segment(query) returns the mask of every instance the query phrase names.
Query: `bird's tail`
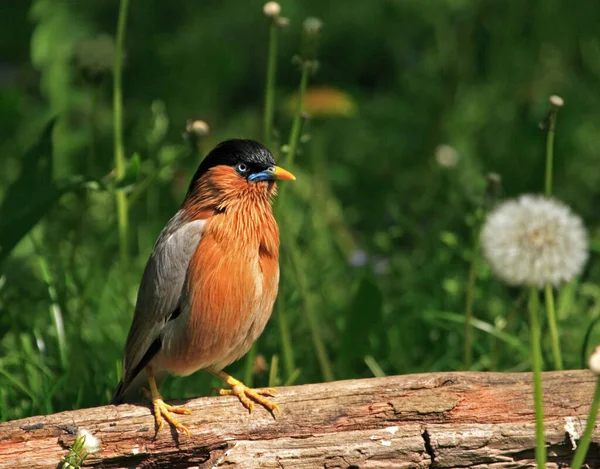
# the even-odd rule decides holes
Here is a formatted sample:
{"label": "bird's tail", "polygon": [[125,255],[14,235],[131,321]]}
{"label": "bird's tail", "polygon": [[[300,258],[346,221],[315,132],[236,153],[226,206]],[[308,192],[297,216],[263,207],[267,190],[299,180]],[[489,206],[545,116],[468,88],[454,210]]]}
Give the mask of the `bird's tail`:
{"label": "bird's tail", "polygon": [[[119,383],[112,397],[111,404],[116,405],[124,403],[139,402],[141,397],[140,389],[145,385],[147,385],[147,376],[145,372],[141,372],[131,380],[127,381],[122,379]],[[167,372],[161,369],[155,369],[154,374],[155,381],[158,385],[166,376]]]}
{"label": "bird's tail", "polygon": [[125,389],[124,385],[123,380],[121,380],[118,385],[113,395],[111,402],[111,404],[116,405],[122,404],[124,401],[124,391]]}
{"label": "bird's tail", "polygon": [[146,375],[143,371],[132,379],[127,380],[121,379],[113,395],[111,403],[116,405],[128,402],[135,402],[138,400],[140,388],[145,384]]}

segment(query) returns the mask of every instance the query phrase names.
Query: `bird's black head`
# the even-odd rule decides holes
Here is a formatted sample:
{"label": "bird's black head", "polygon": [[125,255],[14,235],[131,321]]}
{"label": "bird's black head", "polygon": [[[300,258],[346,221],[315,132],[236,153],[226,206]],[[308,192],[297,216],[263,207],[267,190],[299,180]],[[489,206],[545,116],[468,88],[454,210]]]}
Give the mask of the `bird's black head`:
{"label": "bird's black head", "polygon": [[213,167],[222,165],[234,167],[238,173],[243,173],[247,176],[255,172],[259,172],[275,165],[275,161],[273,156],[269,150],[263,145],[256,141],[247,139],[230,139],[220,143],[204,158],[194,176],[195,181]]}
{"label": "bird's black head", "polygon": [[276,166],[274,158],[271,152],[263,145],[256,141],[248,139],[230,139],[219,143],[204,159],[201,163],[192,180],[190,188],[205,174],[213,167],[218,166],[231,166],[242,177],[250,181],[256,182],[268,180],[281,179],[292,180],[296,178],[288,172]]}

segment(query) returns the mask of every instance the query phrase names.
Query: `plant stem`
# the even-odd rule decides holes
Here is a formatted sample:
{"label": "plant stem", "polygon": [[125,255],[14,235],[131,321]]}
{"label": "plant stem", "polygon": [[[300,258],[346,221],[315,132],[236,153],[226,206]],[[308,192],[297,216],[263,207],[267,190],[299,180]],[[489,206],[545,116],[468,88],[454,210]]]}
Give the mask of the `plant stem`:
{"label": "plant stem", "polygon": [[[129,0],[120,0],[116,45],[113,79],[113,92],[114,152],[116,176],[117,181],[121,181],[125,175],[126,167],[123,140],[122,83],[122,62],[127,14]],[[117,190],[116,195],[117,212],[119,236],[120,257],[125,266],[128,262],[128,241],[129,237],[128,232],[128,204],[126,194],[121,190]]]}
{"label": "plant stem", "polygon": [[283,362],[286,379],[290,378],[296,369],[293,348],[291,342],[291,336],[288,322],[285,313],[282,300],[277,302],[277,319],[280,335],[282,348]]}
{"label": "plant stem", "polygon": [[538,293],[535,287],[531,287],[529,302],[531,344],[534,390],[535,415],[536,419],[536,455],[537,467],[541,469],[545,468],[546,460],[546,454],[544,430],[544,411],[543,407],[542,372],[542,359],[540,337],[539,312],[539,302]]}
{"label": "plant stem", "polygon": [[554,363],[554,368],[557,370],[563,370],[563,364],[560,346],[560,342],[558,330],[552,286],[548,282],[545,286],[545,297],[546,309],[548,317],[548,323],[550,332],[552,348],[552,352]]}
{"label": "plant stem", "polygon": [[580,469],[585,459],[588,450],[595,425],[597,415],[600,405],[600,377],[598,377],[592,403],[590,409],[584,432],[580,440],[571,465],[571,469]]}
{"label": "plant stem", "polygon": [[480,240],[479,229],[477,229],[469,271],[466,294],[465,315],[464,338],[464,357],[465,369],[470,369],[472,362],[472,333],[471,323],[472,317],[472,309],[474,292],[477,275],[477,264],[479,253]]}
{"label": "plant stem", "polygon": [[278,357],[275,353],[272,358],[269,371],[268,383],[268,387],[274,387],[278,385],[278,364],[279,362]]}
{"label": "plant stem", "polygon": [[[552,351],[554,363],[554,368],[562,371],[563,367],[557,323],[554,304],[554,300],[552,288],[550,284],[545,284],[545,300],[552,345]],[[553,163],[554,153],[554,143],[556,123],[557,109],[551,102],[547,125],[548,129],[546,143],[546,162],[545,185],[545,196],[550,197],[552,193]]]}
{"label": "plant stem", "polygon": [[96,172],[95,164],[96,166],[96,132],[98,116],[99,85],[93,85],[91,92],[90,118],[89,137],[89,148],[87,166],[87,177],[94,177]]}
{"label": "plant stem", "polygon": [[309,75],[311,68],[310,64],[305,62],[302,66],[302,72],[300,84],[298,91],[296,108],[288,145],[288,149],[285,161],[285,167],[292,166],[300,136],[302,124],[302,119],[301,118],[303,106],[303,97],[307,88]]}
{"label": "plant stem", "polygon": [[253,387],[253,372],[254,364],[257,353],[257,343],[255,342],[250,349],[246,355],[245,360],[244,376],[243,383],[249,387]]}
{"label": "plant stem", "polygon": [[271,21],[269,33],[268,57],[267,68],[265,100],[264,117],[264,139],[265,145],[269,148],[271,148],[271,140],[273,136],[273,123],[275,96],[276,63],[278,44],[278,32],[279,28],[275,21]]}
{"label": "plant stem", "polygon": [[[297,282],[301,288],[303,306],[308,317],[314,343],[323,376],[329,381],[333,380],[333,374],[328,357],[317,327],[310,301],[308,288],[299,266],[300,256],[296,255],[296,244],[290,239],[286,246],[290,254],[290,259]],[[285,159],[285,167],[289,167],[292,162],[300,137],[302,126],[302,106],[303,96],[308,84],[309,66],[303,63],[301,80],[298,93],[298,99],[288,145],[288,152]],[[287,381],[296,373],[295,361],[288,321],[285,312],[283,303],[280,299],[277,304],[277,315],[282,347],[283,362]],[[286,186],[285,184],[279,191],[277,207],[281,207]],[[287,240],[288,228],[282,224],[281,229],[282,237]]]}
{"label": "plant stem", "polygon": [[300,256],[297,251],[297,247],[286,235],[283,240],[286,245],[286,250],[289,254],[295,277],[295,283],[299,288],[305,315],[308,321],[312,339],[316,352],[322,375],[325,381],[334,381],[333,369],[324,344],[321,334],[321,330],[315,310],[314,310],[309,290],[304,272],[300,263]]}
{"label": "plant stem", "polygon": [[548,129],[546,143],[546,161],[545,184],[545,194],[547,197],[551,196],[552,190],[553,168],[554,139],[555,135],[556,119],[557,112],[555,108],[551,105],[550,111],[548,115]]}
{"label": "plant stem", "polygon": [[48,264],[43,256],[38,253],[38,260],[43,279],[46,284],[49,297],[51,302],[50,309],[56,332],[59,351],[60,362],[63,370],[68,370],[68,357],[66,335],[64,323],[63,313],[58,301],[58,295],[51,276]]}

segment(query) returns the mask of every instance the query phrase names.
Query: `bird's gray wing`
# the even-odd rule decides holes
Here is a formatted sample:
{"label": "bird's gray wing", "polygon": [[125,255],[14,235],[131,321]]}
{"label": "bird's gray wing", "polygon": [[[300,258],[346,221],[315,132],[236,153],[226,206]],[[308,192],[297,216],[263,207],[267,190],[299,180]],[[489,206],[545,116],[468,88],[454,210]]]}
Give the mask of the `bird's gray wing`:
{"label": "bird's gray wing", "polygon": [[179,306],[188,266],[202,235],[206,220],[185,221],[180,210],[169,222],[160,234],[154,246],[152,253],[144,271],[138,293],[134,317],[127,339],[124,354],[122,380],[117,389],[113,398],[114,403],[121,402],[131,384],[136,377],[159,351],[161,346],[161,334],[168,321],[180,313]]}

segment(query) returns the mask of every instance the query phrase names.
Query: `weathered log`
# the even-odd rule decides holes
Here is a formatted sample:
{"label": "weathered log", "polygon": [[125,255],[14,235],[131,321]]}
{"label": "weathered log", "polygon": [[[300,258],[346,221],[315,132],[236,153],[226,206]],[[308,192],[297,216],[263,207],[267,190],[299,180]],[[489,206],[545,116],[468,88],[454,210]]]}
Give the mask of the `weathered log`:
{"label": "weathered log", "polygon": [[[452,468],[475,467],[506,468],[533,467],[535,441],[531,373],[477,373],[469,372],[424,374],[335,382],[282,388],[275,399],[283,413],[275,420],[261,407],[250,416],[234,397],[204,397],[183,403],[194,412],[180,419],[191,431],[191,438],[166,429],[156,434],[153,417],[147,405],[108,406],[34,417],[0,424],[0,468],[56,468],[73,443],[77,429],[85,428],[102,441],[102,450],[89,456],[84,465],[106,468],[144,467],[195,468],[233,467],[238,468]],[[546,436],[550,467],[568,467],[574,447],[585,424],[595,385],[595,377],[588,371],[545,372],[544,381]],[[599,435],[597,426],[587,460],[590,467],[600,467]]]}

